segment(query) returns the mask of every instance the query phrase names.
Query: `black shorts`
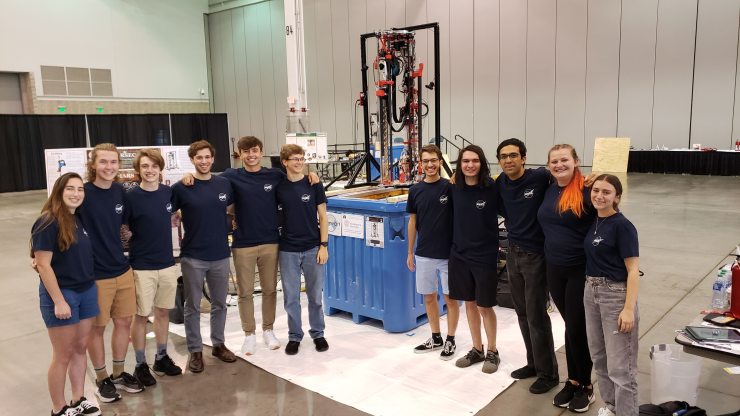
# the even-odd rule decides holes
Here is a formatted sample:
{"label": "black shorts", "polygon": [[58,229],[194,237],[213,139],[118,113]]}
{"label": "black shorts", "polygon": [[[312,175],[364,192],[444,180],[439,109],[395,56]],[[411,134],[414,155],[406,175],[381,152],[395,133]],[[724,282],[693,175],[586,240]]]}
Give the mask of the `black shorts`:
{"label": "black shorts", "polygon": [[450,256],[448,265],[449,275],[449,295],[451,299],[467,301],[475,301],[478,306],[483,307],[492,307],[497,305],[497,295],[498,275],[495,265],[489,266],[481,266],[472,264],[454,256]]}

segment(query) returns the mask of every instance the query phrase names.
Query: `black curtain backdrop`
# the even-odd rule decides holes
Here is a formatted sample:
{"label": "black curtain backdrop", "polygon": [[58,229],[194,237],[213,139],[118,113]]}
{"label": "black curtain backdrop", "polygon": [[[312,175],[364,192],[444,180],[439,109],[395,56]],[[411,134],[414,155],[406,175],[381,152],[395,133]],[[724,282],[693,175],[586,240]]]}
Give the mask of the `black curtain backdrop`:
{"label": "black curtain backdrop", "polygon": [[46,188],[46,179],[44,149],[85,147],[86,141],[85,121],[83,115],[0,115],[0,161],[2,161],[3,173],[0,177],[0,192],[14,192]]}
{"label": "black curtain backdrop", "polygon": [[[3,173],[0,177],[0,192],[13,192],[46,188],[46,178],[44,150],[58,148],[86,148],[86,121],[84,115],[0,115],[0,161],[3,167]],[[101,143],[109,142],[121,147],[128,146],[153,146],[186,145],[201,139],[207,139],[216,149],[216,160],[213,171],[220,172],[230,167],[230,149],[227,116],[222,114],[144,114],[122,115],[87,115],[87,128],[89,132],[91,146]],[[170,130],[173,136],[170,141]]]}
{"label": "black curtain backdrop", "polygon": [[118,146],[157,146],[170,145],[169,114],[127,114],[125,115],[87,115],[91,147],[103,143],[112,143]]}
{"label": "black curtain backdrop", "polygon": [[227,114],[223,113],[217,114],[172,114],[171,119],[172,127],[173,145],[189,145],[193,142],[203,139],[208,141],[213,145],[216,150],[216,156],[213,171],[217,172],[221,172],[230,167],[231,149],[229,141]]}
{"label": "black curtain backdrop", "polygon": [[714,151],[667,151],[648,150],[644,151],[629,151],[628,172],[679,174],[725,176],[740,176],[740,152]]}

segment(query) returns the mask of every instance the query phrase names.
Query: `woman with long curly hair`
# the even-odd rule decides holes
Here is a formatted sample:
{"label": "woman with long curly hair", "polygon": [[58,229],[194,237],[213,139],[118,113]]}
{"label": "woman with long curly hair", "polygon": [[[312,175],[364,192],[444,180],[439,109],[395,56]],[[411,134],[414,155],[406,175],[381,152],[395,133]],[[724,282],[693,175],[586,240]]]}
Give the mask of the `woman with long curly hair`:
{"label": "woman with long curly hair", "polygon": [[[91,242],[76,212],[84,198],[83,181],[77,173],[67,173],[57,179],[39,217],[32,227],[31,240],[31,255],[34,259],[40,277],[39,292],[41,314],[47,328],[53,351],[52,359],[48,372],[48,386],[52,404],[52,415],[99,415],[99,409],[84,397],[84,385],[86,365],[86,349],[94,317],[99,313],[96,287],[93,274],[93,259]],[[70,380],[72,393],[72,400],[68,406],[65,396],[65,383],[68,375]]]}

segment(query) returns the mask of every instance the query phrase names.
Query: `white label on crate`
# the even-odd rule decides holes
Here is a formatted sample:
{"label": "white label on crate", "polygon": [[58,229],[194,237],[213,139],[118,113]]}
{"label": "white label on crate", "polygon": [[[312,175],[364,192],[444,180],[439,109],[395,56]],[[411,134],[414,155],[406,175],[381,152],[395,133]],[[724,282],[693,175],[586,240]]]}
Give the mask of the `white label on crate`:
{"label": "white label on crate", "polygon": [[367,231],[365,240],[367,246],[373,247],[384,248],[384,221],[382,217],[366,217],[366,225]]}
{"label": "white label on crate", "polygon": [[330,235],[338,236],[342,236],[342,231],[341,214],[333,212],[327,212],[328,231]]}
{"label": "white label on crate", "polygon": [[359,238],[364,238],[364,218],[362,215],[346,214],[342,214],[341,226],[341,235],[346,237]]}

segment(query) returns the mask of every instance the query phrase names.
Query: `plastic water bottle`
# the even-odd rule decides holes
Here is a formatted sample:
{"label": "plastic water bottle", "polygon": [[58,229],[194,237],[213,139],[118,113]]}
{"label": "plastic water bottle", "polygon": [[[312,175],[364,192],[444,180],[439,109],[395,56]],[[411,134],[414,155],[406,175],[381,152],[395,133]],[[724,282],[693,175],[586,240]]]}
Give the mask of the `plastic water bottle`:
{"label": "plastic water bottle", "polygon": [[721,310],[725,310],[727,307],[727,296],[726,291],[730,284],[729,277],[729,268],[725,266],[718,271],[717,276],[713,284],[712,293],[712,300],[711,305],[712,309]]}

